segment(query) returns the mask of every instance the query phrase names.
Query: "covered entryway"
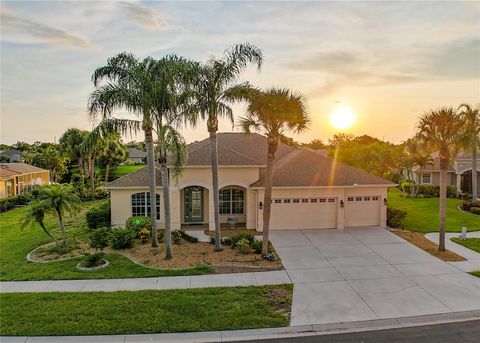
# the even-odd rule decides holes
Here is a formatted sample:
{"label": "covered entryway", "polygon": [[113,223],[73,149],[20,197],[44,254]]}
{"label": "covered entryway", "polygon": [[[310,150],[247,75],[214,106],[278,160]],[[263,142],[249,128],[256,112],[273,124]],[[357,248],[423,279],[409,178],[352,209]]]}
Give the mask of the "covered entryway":
{"label": "covered entryway", "polygon": [[380,226],[380,215],[381,205],[380,196],[366,196],[356,195],[354,196],[348,196],[347,199],[345,209],[345,226],[349,227]]}
{"label": "covered entryway", "polygon": [[337,228],[338,199],[334,197],[316,197],[314,198],[272,198],[272,209],[270,221],[270,229],[274,230],[291,229],[312,229]]}

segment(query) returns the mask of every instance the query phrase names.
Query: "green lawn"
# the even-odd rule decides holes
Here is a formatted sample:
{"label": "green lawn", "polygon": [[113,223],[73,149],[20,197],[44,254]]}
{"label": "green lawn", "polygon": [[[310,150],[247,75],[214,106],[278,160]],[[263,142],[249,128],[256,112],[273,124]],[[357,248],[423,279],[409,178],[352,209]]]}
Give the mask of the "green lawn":
{"label": "green lawn", "polygon": [[[388,203],[391,207],[403,210],[407,212],[407,216],[404,221],[404,227],[410,230],[425,233],[438,231],[439,220],[438,218],[439,202],[438,198],[403,198],[400,191],[395,188],[391,188],[388,194]],[[448,198],[447,201],[447,220],[446,225],[447,231],[454,232],[460,232],[463,226],[467,227],[469,231],[475,231],[480,230],[480,218],[479,216],[459,211],[457,207],[461,201],[457,199]]]}
{"label": "green lawn", "polygon": [[133,172],[142,168],[146,166],[144,165],[133,165],[129,166],[117,166],[113,172],[112,170],[112,175],[115,179]]}
{"label": "green lawn", "polygon": [[470,273],[470,274],[480,278],[480,270],[477,271],[471,272]]}
{"label": "green lawn", "polygon": [[292,285],[275,286],[189,289],[185,290],[96,292],[72,293],[21,293],[1,294],[0,331],[6,336],[84,335],[105,334],[136,334],[244,329],[288,326],[292,292]]}
{"label": "green lawn", "polygon": [[480,253],[480,238],[468,238],[465,240],[461,240],[458,238],[451,238],[451,242],[452,241],[463,246],[467,248],[475,251],[479,253]]}
{"label": "green lawn", "polygon": [[[205,274],[213,272],[212,268],[205,266],[183,270],[156,270],[143,267],[118,254],[107,254],[106,258],[110,261],[110,266],[101,270],[89,272],[78,271],[75,267],[80,258],[48,263],[34,263],[27,261],[26,254],[36,247],[51,241],[39,227],[21,229],[20,225],[25,208],[20,208],[0,215],[0,280],[4,281],[19,280],[76,279],[111,278],[124,278]],[[70,237],[84,237],[87,233],[85,227],[84,209],[99,202],[88,202],[83,204],[83,212],[73,219],[67,219],[66,224],[70,228],[68,232]],[[46,219],[47,227],[52,228],[57,227],[57,222],[54,217],[50,216]]]}

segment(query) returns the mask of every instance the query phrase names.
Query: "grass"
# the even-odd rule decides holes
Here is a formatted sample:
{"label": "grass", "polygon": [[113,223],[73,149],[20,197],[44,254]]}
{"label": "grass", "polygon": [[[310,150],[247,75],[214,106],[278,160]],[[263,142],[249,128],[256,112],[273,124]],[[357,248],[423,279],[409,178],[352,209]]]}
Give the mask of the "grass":
{"label": "grass", "polygon": [[480,270],[476,271],[475,271],[468,273],[472,275],[480,278]]}
{"label": "grass", "polygon": [[122,176],[126,175],[142,168],[146,166],[144,165],[132,165],[130,166],[118,166],[112,171],[112,175],[114,179],[116,179]]}
{"label": "grass", "polygon": [[244,329],[287,326],[289,322],[292,292],[292,285],[192,289],[182,290],[63,293],[21,293],[1,294],[0,331],[6,336],[84,335],[107,334],[136,334]]}
{"label": "grass", "polygon": [[[156,270],[143,267],[134,263],[124,256],[117,254],[106,254],[105,258],[111,263],[109,267],[97,271],[83,272],[77,270],[76,266],[82,258],[76,258],[68,260],[44,263],[35,263],[27,261],[26,255],[36,247],[52,241],[39,227],[27,227],[22,230],[20,225],[26,208],[19,208],[0,215],[0,281],[25,280],[83,279],[148,277],[161,276],[192,275],[213,273],[213,268],[206,266],[200,266],[195,268],[179,270]],[[66,223],[70,237],[85,238],[86,234],[84,212],[88,208],[100,202],[83,202],[82,211],[74,218],[67,218]],[[46,226],[51,229],[53,233],[58,233],[52,229],[58,226],[56,219],[49,215],[46,219]]]}
{"label": "grass", "polygon": [[476,252],[480,253],[480,238],[468,238],[465,240],[461,240],[458,238],[451,238],[451,242],[452,241]]}
{"label": "grass", "polygon": [[[388,194],[388,203],[391,207],[406,211],[407,215],[403,224],[405,228],[409,230],[423,233],[434,232],[438,232],[439,218],[438,219],[439,205],[439,198],[404,198],[398,189],[392,187]],[[478,216],[472,214],[460,212],[457,207],[462,202],[458,199],[450,198],[447,201],[447,210],[446,231],[453,232],[460,232],[463,226],[467,227],[469,231],[475,231],[480,230],[480,221]]]}

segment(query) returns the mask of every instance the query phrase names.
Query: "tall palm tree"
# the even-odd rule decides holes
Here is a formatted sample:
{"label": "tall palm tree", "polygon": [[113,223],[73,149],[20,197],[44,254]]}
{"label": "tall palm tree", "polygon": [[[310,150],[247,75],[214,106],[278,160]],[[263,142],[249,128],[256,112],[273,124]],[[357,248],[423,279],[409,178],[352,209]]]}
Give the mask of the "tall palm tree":
{"label": "tall palm tree", "polygon": [[46,186],[40,189],[38,196],[38,200],[43,202],[47,208],[53,210],[56,214],[60,225],[60,229],[62,234],[63,244],[66,245],[66,234],[63,220],[65,213],[72,215],[76,213],[80,210],[81,201],[76,194],[72,186],[67,184],[51,184],[53,185]]}
{"label": "tall palm tree", "polygon": [[408,180],[411,181],[409,189],[410,196],[416,196],[419,188],[419,184],[416,180],[414,173],[414,168],[424,168],[428,165],[433,165],[434,161],[430,153],[429,153],[422,148],[417,140],[413,139],[408,139],[404,144],[404,154],[402,154],[401,161],[402,166],[406,171]]}
{"label": "tall palm tree", "polygon": [[439,151],[440,167],[440,183],[439,216],[439,251],[445,251],[445,233],[446,211],[447,185],[447,172],[453,158],[458,151],[460,140],[459,134],[462,128],[462,124],[455,110],[450,107],[444,107],[437,110],[433,110],[421,116],[417,130],[417,137],[419,141],[428,147]]}
{"label": "tall palm tree", "polygon": [[475,107],[468,104],[461,104],[459,107],[461,119],[463,123],[462,138],[462,144],[464,149],[468,151],[472,150],[472,193],[474,202],[478,198],[477,171],[478,150],[480,146],[480,103]]}
{"label": "tall palm tree", "polygon": [[88,134],[88,131],[82,130],[75,128],[70,128],[60,137],[59,142],[60,150],[63,154],[69,158],[70,163],[77,162],[79,170],[81,184],[83,185],[84,181],[84,157],[81,152],[79,148],[80,145]]}
{"label": "tall palm tree", "polygon": [[104,164],[105,172],[104,176],[105,182],[108,182],[110,170],[110,166],[114,166],[121,162],[125,160],[127,155],[127,151],[123,144],[121,143],[119,134],[115,132],[115,134],[105,140],[102,145],[101,153],[101,157]]}
{"label": "tall palm tree", "polygon": [[[105,66],[97,68],[92,76],[92,80],[96,89],[90,96],[89,103],[89,114],[94,120],[100,113],[104,122],[102,128],[96,132],[111,133],[110,129],[123,132],[133,132],[138,130],[140,126],[144,133],[147,152],[147,166],[149,178],[149,186],[152,226],[152,247],[158,247],[156,201],[156,188],[154,142],[153,134],[154,124],[155,83],[152,77],[152,70],[155,66],[155,60],[148,57],[140,61],[132,54],[124,52],[110,58]],[[123,108],[141,118],[141,121],[112,118],[113,110]],[[101,81],[109,81],[104,83]]]}
{"label": "tall palm tree", "polygon": [[221,240],[219,209],[218,161],[217,144],[217,135],[219,118],[228,118],[234,125],[233,112],[230,106],[233,102],[240,100],[245,100],[251,92],[252,88],[248,82],[237,83],[239,76],[246,68],[249,63],[255,63],[260,70],[263,59],[262,53],[260,49],[253,45],[247,43],[236,45],[226,50],[223,57],[219,59],[210,59],[206,63],[197,65],[196,71],[196,79],[194,89],[195,99],[195,103],[192,107],[193,113],[188,120],[194,127],[201,119],[207,121],[207,128],[209,133],[211,160],[213,195],[215,234],[215,244],[214,251],[222,251]]}
{"label": "tall palm tree", "polygon": [[299,133],[306,130],[310,121],[307,113],[305,101],[302,95],[294,93],[287,89],[273,88],[263,92],[256,92],[249,100],[249,104],[247,110],[247,116],[240,118],[239,125],[244,133],[250,133],[252,130],[259,131],[267,136],[267,141],[268,147],[265,180],[264,206],[263,215],[263,236],[262,253],[264,256],[268,253],[269,233],[269,229],[271,210],[271,201],[273,181],[273,167],[275,156],[279,143],[281,137],[287,132]]}
{"label": "tall palm tree", "polygon": [[34,226],[34,224],[38,224],[42,229],[46,235],[53,239],[57,243],[58,243],[57,239],[49,232],[44,223],[45,215],[48,209],[46,203],[38,200],[33,200],[29,205],[26,210],[24,215],[24,219],[22,223],[22,228],[29,225]]}

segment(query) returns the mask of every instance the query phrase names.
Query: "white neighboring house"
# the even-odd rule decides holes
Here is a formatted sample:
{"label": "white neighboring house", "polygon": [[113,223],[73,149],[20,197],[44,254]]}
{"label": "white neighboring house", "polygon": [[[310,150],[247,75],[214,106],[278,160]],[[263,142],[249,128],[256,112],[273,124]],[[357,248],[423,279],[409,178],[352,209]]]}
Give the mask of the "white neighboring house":
{"label": "white neighboring house", "polygon": [[[296,148],[280,143],[275,159],[272,199],[271,230],[316,229],[320,228],[339,229],[350,227],[386,227],[387,192],[389,187],[396,186],[392,182],[333,160],[309,149]],[[267,150],[266,137],[258,134],[226,133],[218,133],[219,180],[220,192],[220,217],[223,225],[233,218],[239,226],[261,231],[264,205],[264,178]],[[189,145],[187,161],[181,177],[170,181],[170,195],[172,222],[172,229],[178,229],[190,226],[204,227],[214,230],[214,213],[209,140],[206,139]],[[111,193],[112,225],[123,226],[128,217],[135,215],[145,216],[149,214],[148,172],[146,167],[118,179],[104,186]],[[160,228],[164,223],[163,198],[159,167],[157,166],[156,176],[157,192],[157,218]]]}
{"label": "white neighboring house", "polygon": [[146,152],[143,151],[135,148],[127,148],[128,153],[128,157],[126,161],[128,161],[135,164],[144,164],[145,162],[146,156]]}
{"label": "white neighboring house", "polygon": [[[448,171],[447,181],[447,185],[456,185],[458,193],[472,193],[472,156],[464,153],[458,155],[453,162]],[[431,154],[434,164],[415,169],[416,178],[416,182],[420,184],[428,184],[439,185],[440,181],[440,161],[438,152],[435,152]],[[478,192],[480,195],[480,159],[477,162],[477,184]]]}

